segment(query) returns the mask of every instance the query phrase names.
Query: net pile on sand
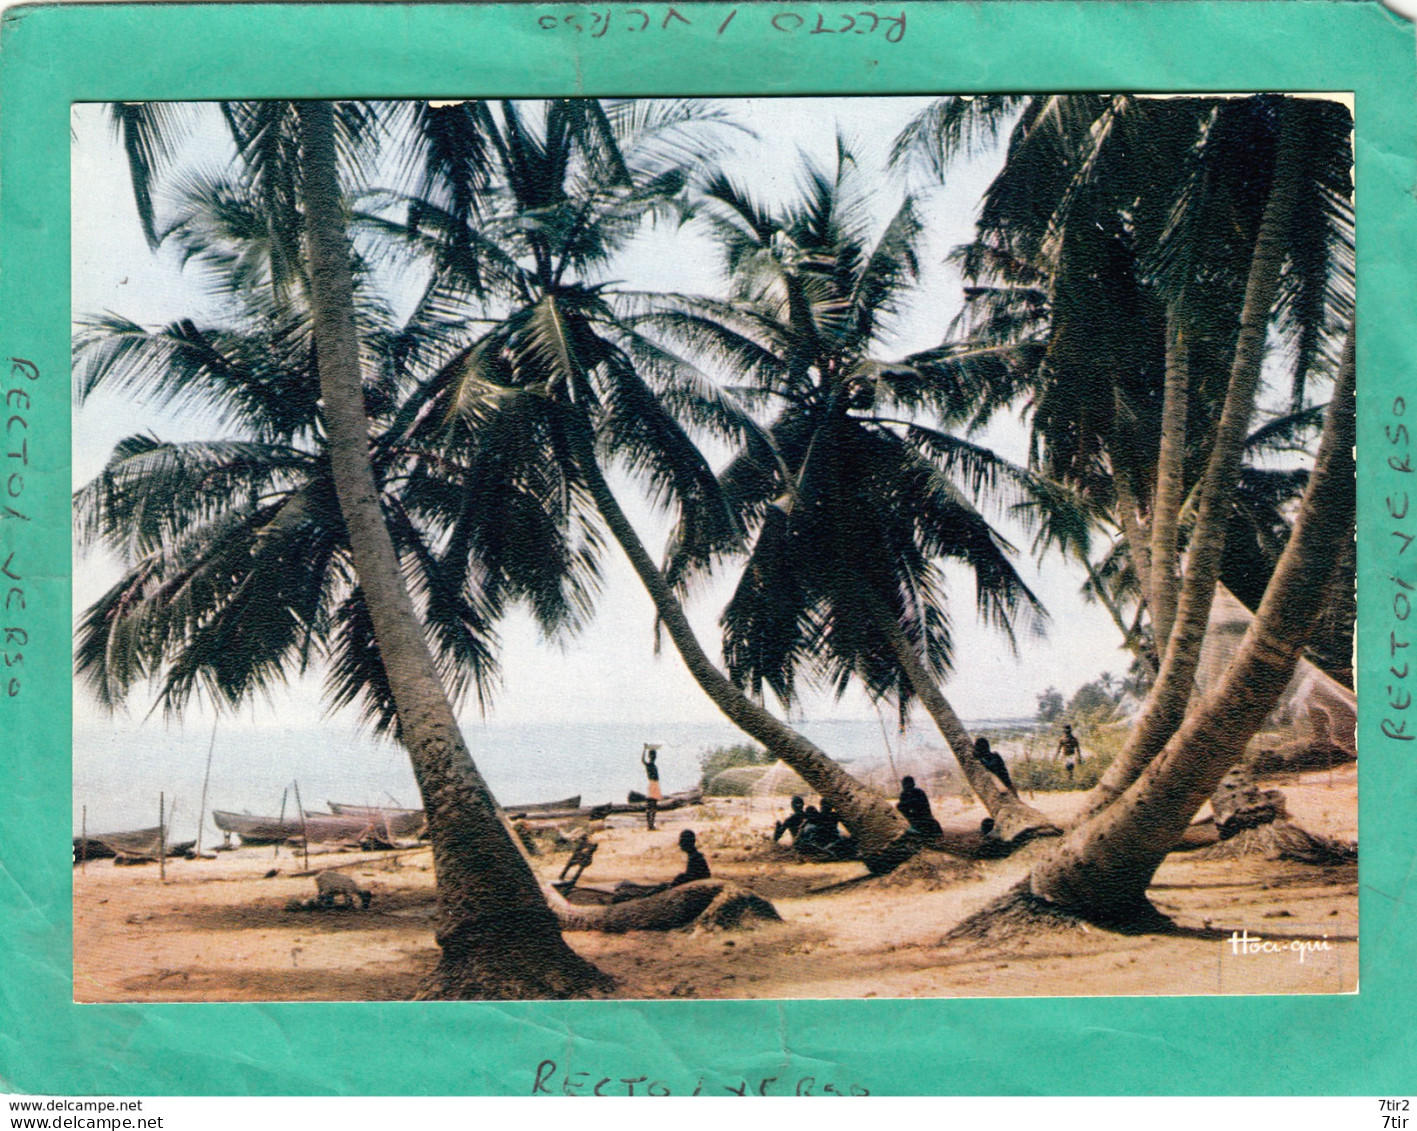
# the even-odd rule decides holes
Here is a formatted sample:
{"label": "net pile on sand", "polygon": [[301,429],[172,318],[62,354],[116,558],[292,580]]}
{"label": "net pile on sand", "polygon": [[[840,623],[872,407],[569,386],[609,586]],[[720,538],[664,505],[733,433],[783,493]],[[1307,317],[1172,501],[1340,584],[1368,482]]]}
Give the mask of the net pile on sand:
{"label": "net pile on sand", "polygon": [[[957,788],[954,758],[941,743],[930,744],[912,730],[890,742],[884,737],[879,744],[843,751],[843,763],[857,780],[892,797],[899,793],[901,777],[909,775],[931,796]],[[726,769],[715,775],[706,790],[709,794],[719,796],[746,796],[764,798],[783,798],[795,795],[811,798],[816,792],[790,767],[780,760],[767,766],[743,766]]]}
{"label": "net pile on sand", "polygon": [[942,745],[935,747],[906,741],[888,757],[873,758],[851,766],[853,774],[866,784],[889,796],[894,796],[900,792],[902,777],[909,776],[915,779],[916,785],[932,797],[959,790],[958,777],[954,770],[955,762],[952,754]]}
{"label": "net pile on sand", "polygon": [[[1266,724],[1247,749],[1247,762],[1258,771],[1318,769],[1356,759],[1356,697],[1353,691],[1301,656],[1292,679]],[[1255,616],[1223,585],[1219,585],[1215,596],[1195,680],[1199,693],[1208,692],[1224,676]]]}
{"label": "net pile on sand", "polygon": [[[830,753],[856,780],[893,799],[900,793],[902,779],[908,775],[933,799],[969,790],[956,759],[931,723],[914,721],[904,732],[883,725],[879,736],[869,740],[860,738],[842,745],[832,745]],[[781,759],[769,765],[734,766],[716,773],[706,785],[705,791],[709,796],[772,798],[785,798],[798,794],[810,800],[817,792]],[[1031,758],[1045,758],[1057,739],[1030,733],[1027,723],[1019,720],[1001,720],[1005,737],[997,737],[998,731],[989,731],[995,749],[1011,767],[1024,765]]]}
{"label": "net pile on sand", "polygon": [[[879,739],[850,751],[848,769],[857,780],[889,797],[895,798],[900,792],[902,778],[908,776],[932,798],[961,790],[962,782],[955,758],[932,725],[926,722],[912,722],[904,731],[882,724]],[[1011,754],[1005,751],[1006,760]]]}
{"label": "net pile on sand", "polygon": [[750,789],[750,795],[757,797],[776,797],[798,795],[808,795],[814,792],[801,777],[783,761],[779,760],[770,766],[759,776]]}

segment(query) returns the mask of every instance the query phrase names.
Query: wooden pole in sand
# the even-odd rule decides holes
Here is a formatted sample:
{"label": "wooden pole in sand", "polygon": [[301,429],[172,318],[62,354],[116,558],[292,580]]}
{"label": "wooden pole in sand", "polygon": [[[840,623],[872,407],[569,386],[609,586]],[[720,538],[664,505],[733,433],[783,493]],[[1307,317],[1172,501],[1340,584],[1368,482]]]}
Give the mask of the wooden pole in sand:
{"label": "wooden pole in sand", "polygon": [[202,835],[205,819],[209,779],[212,762],[218,719],[214,719],[213,728],[205,770],[203,786],[198,815],[197,835],[195,849],[196,856],[200,859],[202,846]]}
{"label": "wooden pole in sand", "polygon": [[86,871],[87,849],[87,838],[86,805],[82,806],[81,827],[81,858],[80,862],[81,866],[81,871]]}
{"label": "wooden pole in sand", "polygon": [[[887,756],[892,778],[898,780],[898,772],[881,710],[878,703],[873,704],[877,718]],[[904,727],[902,726],[900,733],[903,739]]]}
{"label": "wooden pole in sand", "polygon": [[159,835],[159,856],[160,882],[165,882],[166,835],[165,830],[165,793],[160,790]]}
{"label": "wooden pole in sand", "polygon": [[293,784],[302,831],[302,838],[304,862],[304,867],[308,872],[309,866],[308,831],[297,780]]}
{"label": "wooden pole in sand", "polygon": [[[289,791],[288,785],[283,791],[279,820],[283,836],[283,825],[287,799]],[[273,848],[273,858],[278,858],[278,854],[281,841],[277,840]]]}

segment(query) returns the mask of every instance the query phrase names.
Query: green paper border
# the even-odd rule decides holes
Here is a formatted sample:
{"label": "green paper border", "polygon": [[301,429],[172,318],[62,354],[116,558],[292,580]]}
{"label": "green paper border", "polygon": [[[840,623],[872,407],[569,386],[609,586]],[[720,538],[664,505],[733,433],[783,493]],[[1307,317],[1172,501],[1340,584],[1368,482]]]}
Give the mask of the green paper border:
{"label": "green paper border", "polygon": [[[29,634],[19,697],[0,686],[0,1091],[74,1094],[527,1094],[543,1059],[599,1076],[660,1078],[676,1093],[777,1077],[776,1094],[804,1075],[881,1094],[1370,1094],[1411,1090],[1417,1058],[1411,1035],[1417,950],[1404,900],[1417,856],[1417,745],[1382,737],[1388,662],[1396,575],[1417,582],[1417,548],[1403,556],[1394,528],[1417,535],[1417,518],[1392,521],[1382,501],[1409,477],[1387,464],[1394,398],[1412,383],[1417,216],[1414,198],[1414,41],[1412,27],[1372,2],[985,2],[877,5],[908,16],[905,38],[781,35],[764,28],[771,12],[855,12],[870,4],[742,4],[728,35],[712,34],[735,4],[679,3],[694,25],[636,41],[542,31],[538,16],[626,8],[627,4],[42,6],[9,10],[0,39],[0,394],[22,383],[35,395],[21,502],[34,521],[0,520],[0,561],[22,576]],[[70,840],[69,265],[69,102],[215,98],[603,94],[893,93],[1056,89],[1217,91],[1304,90],[1356,92],[1359,280],[1360,630],[1361,993],[1346,996],[654,1003],[154,1005],[72,1005]],[[13,355],[35,362],[40,380],[7,374]],[[657,21],[669,6],[645,2]]]}

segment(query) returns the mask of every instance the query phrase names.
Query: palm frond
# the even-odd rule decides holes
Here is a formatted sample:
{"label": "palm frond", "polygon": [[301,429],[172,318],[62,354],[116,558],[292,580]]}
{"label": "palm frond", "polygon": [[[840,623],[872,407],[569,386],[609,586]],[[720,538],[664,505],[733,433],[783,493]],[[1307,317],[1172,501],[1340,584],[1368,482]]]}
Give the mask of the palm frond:
{"label": "palm frond", "polygon": [[660,506],[672,506],[678,511],[677,539],[699,557],[725,552],[739,545],[741,532],[720,491],[718,482],[704,457],[624,353],[606,344],[601,361],[604,373],[603,412],[599,417],[597,430],[604,448],[615,455],[631,472],[648,480],[650,499]]}
{"label": "palm frond", "polygon": [[1246,450],[1253,454],[1276,451],[1283,452],[1302,448],[1301,437],[1311,436],[1321,429],[1328,406],[1326,402],[1299,410],[1278,414],[1252,431],[1246,440]]}
{"label": "palm frond", "polygon": [[855,322],[855,339],[862,347],[871,342],[878,332],[883,317],[901,312],[901,298],[918,277],[919,267],[916,248],[923,230],[923,225],[912,199],[906,198],[889,222],[855,281],[850,300]]}
{"label": "palm frond", "polygon": [[1353,320],[1355,299],[1354,227],[1352,184],[1352,116],[1340,102],[1291,103],[1290,112],[1304,113],[1306,158],[1310,174],[1301,180],[1286,271],[1282,274],[1276,322],[1287,343],[1292,369],[1290,398],[1293,409],[1302,407],[1307,381],[1317,372],[1336,373],[1345,335]]}
{"label": "palm frond", "polygon": [[471,100],[439,105],[423,101],[407,103],[403,117],[392,122],[390,127],[406,140],[398,173],[400,180],[410,183],[408,227],[416,232],[422,227],[425,204],[439,208],[447,218],[447,234],[454,243],[468,240],[475,232],[474,221],[481,217],[496,168],[496,152],[492,137],[496,128],[485,100]]}
{"label": "palm frond", "polygon": [[168,714],[180,712],[196,691],[205,691],[214,702],[237,704],[304,668],[318,624],[331,564],[339,548],[337,527],[328,521],[332,496],[304,490],[253,505],[230,507],[185,527],[181,534],[134,562],[122,580],[84,614],[76,642],[76,673],[91,685],[102,704],[116,706],[141,679],[157,680],[160,704]]}
{"label": "palm frond", "polygon": [[740,123],[734,121],[729,107],[716,100],[697,98],[687,99],[602,99],[595,104],[604,114],[618,143],[631,182],[652,181],[671,171],[712,169],[725,151],[729,137],[756,136]]}
{"label": "palm frond", "polygon": [[203,329],[186,319],[152,331],[119,316],[107,315],[79,321],[74,340],[74,396],[80,404],[100,386],[146,398],[152,404],[193,410],[205,414],[225,428],[248,424],[261,439],[290,440],[312,429],[318,410],[318,384],[310,369],[313,359],[308,352],[307,326],[302,320],[275,326],[260,336],[228,331]]}
{"label": "palm frond", "polygon": [[144,235],[150,247],[156,248],[159,244],[153,202],[153,191],[158,178],[166,169],[192,127],[190,109],[186,104],[165,102],[119,102],[107,104],[106,109],[114,132],[120,139],[127,159],[135,203]]}
{"label": "palm frond", "polygon": [[179,541],[187,529],[210,522],[234,510],[258,506],[308,480],[316,464],[310,454],[288,447],[243,441],[169,443],[142,434],[119,442],[98,477],[74,493],[75,537],[83,544],[101,540],[127,560],[139,560]]}
{"label": "palm frond", "polygon": [[300,237],[303,227],[300,178],[301,161],[295,103],[275,101],[222,102],[221,107],[241,159],[243,175],[269,226],[272,276],[276,287],[284,288],[300,277],[302,260]]}
{"label": "palm frond", "polygon": [[893,142],[890,160],[893,167],[915,162],[922,163],[935,180],[943,183],[950,165],[961,156],[971,156],[994,144],[1003,134],[1025,100],[1021,95],[994,95],[990,96],[952,96],[936,100],[906,126]]}

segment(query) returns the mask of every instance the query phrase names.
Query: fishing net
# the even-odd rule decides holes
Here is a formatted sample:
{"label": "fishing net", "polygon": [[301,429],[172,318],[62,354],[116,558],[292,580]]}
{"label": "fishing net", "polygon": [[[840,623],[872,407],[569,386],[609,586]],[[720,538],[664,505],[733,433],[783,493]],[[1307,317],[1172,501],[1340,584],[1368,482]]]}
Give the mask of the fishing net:
{"label": "fishing net", "polygon": [[897,732],[893,742],[883,741],[883,751],[865,757],[850,767],[852,773],[866,784],[891,797],[899,795],[902,777],[913,777],[916,785],[932,798],[959,790],[959,776],[955,771],[955,759],[934,731],[925,732],[913,725],[903,732]]}
{"label": "fishing net", "polygon": [[[892,799],[900,793],[902,777],[911,776],[928,795],[935,797],[958,791],[962,782],[953,757],[933,728],[912,724],[904,732],[882,725],[878,740],[857,739],[840,747],[833,745],[830,751],[857,780]],[[748,789],[749,795],[759,797],[814,796],[815,791],[785,763],[779,761],[755,777]]]}
{"label": "fishing net", "polygon": [[814,792],[800,776],[785,763],[780,760],[768,767],[758,776],[749,789],[749,795],[756,797],[779,797],[796,795],[807,796]]}
{"label": "fishing net", "polygon": [[[867,747],[857,746],[831,751],[832,755],[841,757],[845,766],[856,779],[890,797],[899,794],[901,777],[911,775],[928,794],[943,793],[955,788],[953,758],[940,742],[932,744],[912,728],[904,734],[897,734],[893,740],[883,732],[882,740]],[[784,798],[797,795],[812,799],[816,792],[790,767],[780,760],[768,766],[735,767],[722,771],[709,783],[708,792],[716,795]]]}
{"label": "fishing net", "polygon": [[[1254,769],[1267,771],[1323,768],[1356,759],[1357,706],[1355,693],[1308,660],[1300,656],[1294,674],[1271,715],[1247,748],[1246,760]],[[1195,678],[1198,692],[1205,694],[1223,678],[1255,616],[1223,585],[1219,585],[1215,596]]]}

